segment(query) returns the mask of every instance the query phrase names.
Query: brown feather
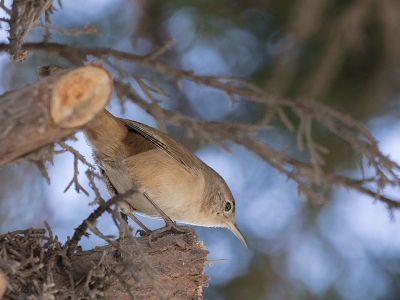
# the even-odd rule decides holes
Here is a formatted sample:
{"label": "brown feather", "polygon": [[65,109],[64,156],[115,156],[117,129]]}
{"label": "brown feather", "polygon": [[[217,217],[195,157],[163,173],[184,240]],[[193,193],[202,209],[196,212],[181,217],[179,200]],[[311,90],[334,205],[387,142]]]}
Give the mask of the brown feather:
{"label": "brown feather", "polygon": [[188,149],[183,145],[164,133],[151,127],[141,123],[129,120],[124,119],[120,119],[127,127],[130,132],[135,132],[141,135],[146,139],[158,147],[162,149],[167,153],[174,159],[181,164],[186,168],[191,169],[195,169],[199,170],[204,168],[203,162]]}

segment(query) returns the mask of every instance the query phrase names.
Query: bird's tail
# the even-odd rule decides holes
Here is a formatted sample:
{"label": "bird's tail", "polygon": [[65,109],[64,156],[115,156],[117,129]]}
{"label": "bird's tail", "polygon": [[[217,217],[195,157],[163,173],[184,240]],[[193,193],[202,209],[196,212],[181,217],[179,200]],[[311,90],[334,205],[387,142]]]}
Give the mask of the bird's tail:
{"label": "bird's tail", "polygon": [[95,152],[102,153],[107,156],[111,157],[115,157],[115,152],[121,150],[121,145],[126,136],[128,132],[127,129],[121,121],[106,110],[105,109],[98,114],[84,129],[83,132],[88,142],[91,146]]}

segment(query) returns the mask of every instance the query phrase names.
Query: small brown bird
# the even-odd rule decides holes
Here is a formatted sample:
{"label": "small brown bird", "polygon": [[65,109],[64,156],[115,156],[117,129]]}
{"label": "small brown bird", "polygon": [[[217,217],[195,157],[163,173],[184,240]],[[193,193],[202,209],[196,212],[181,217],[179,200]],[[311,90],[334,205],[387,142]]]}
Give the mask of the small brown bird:
{"label": "small brown bird", "polygon": [[[225,227],[230,229],[241,241],[247,248],[247,243],[235,223],[235,202],[231,192],[223,178],[216,172],[202,161],[183,145],[165,133],[140,123],[115,117],[104,109],[83,131],[93,151],[94,156],[103,176],[108,192],[112,195],[126,192],[136,183],[140,183],[140,191],[147,194],[162,211],[174,221],[190,224],[209,227]],[[143,194],[133,194],[122,206],[123,213],[135,213],[154,218],[161,218],[160,214]]]}
{"label": "small brown bird", "polygon": [[[130,190],[135,184],[140,183],[140,193],[133,194],[120,206],[124,213],[143,226],[132,214],[136,213],[153,218],[161,218],[163,212],[174,221],[208,227],[224,227],[230,229],[240,240],[247,247],[246,241],[236,225],[235,218],[235,202],[231,192],[223,178],[211,168],[203,162],[182,144],[166,134],[153,128],[137,122],[115,117],[105,109],[84,128],[83,132],[93,151],[94,158],[103,176],[103,180],[110,195],[121,194]],[[48,66],[39,68],[39,76],[44,77],[58,73],[62,68],[55,66]]]}

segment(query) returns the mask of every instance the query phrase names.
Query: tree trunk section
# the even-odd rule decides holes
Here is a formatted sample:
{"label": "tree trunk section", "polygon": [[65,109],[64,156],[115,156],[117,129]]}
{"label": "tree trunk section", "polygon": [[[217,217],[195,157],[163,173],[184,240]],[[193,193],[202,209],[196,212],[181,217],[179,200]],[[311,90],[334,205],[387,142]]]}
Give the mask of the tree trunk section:
{"label": "tree trunk section", "polygon": [[16,159],[50,144],[64,139],[75,132],[92,119],[104,108],[110,99],[112,91],[112,79],[109,73],[100,66],[90,65],[76,69],[63,72],[57,75],[46,78],[19,90],[8,92],[0,96],[0,166],[11,162]]}
{"label": "tree trunk section", "polygon": [[0,289],[7,281],[7,288],[3,299],[120,299],[202,299],[202,288],[209,285],[205,282],[210,278],[203,272],[208,253],[202,242],[197,242],[197,236],[194,231],[183,234],[169,234],[149,244],[149,237],[129,238],[120,245],[115,241],[111,241],[111,245],[97,247],[91,250],[74,252],[70,256],[66,256],[66,248],[54,237],[45,236],[45,229],[31,229],[12,232],[0,237]]}

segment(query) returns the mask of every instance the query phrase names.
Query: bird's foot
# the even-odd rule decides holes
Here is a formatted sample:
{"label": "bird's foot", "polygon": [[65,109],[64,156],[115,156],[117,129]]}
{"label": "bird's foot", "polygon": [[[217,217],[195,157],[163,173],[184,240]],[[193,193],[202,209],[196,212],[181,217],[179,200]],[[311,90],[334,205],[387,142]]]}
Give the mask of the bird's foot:
{"label": "bird's foot", "polygon": [[152,231],[149,236],[149,243],[158,239],[164,236],[172,233],[173,234],[185,234],[191,232],[193,232],[193,229],[187,226],[182,226],[175,224],[177,223],[171,220],[167,220],[165,226],[158,229]]}
{"label": "bird's foot", "polygon": [[[152,231],[148,237],[149,246],[153,247],[155,242],[156,243],[159,239],[161,243],[171,244],[170,243],[182,244],[182,242],[192,244],[197,238],[195,231],[191,228],[187,226],[182,226],[178,225],[174,222],[171,223],[167,222],[165,226],[158,229]],[[161,241],[162,237],[166,237],[166,240]],[[172,235],[171,236],[167,238],[168,235]]]}

